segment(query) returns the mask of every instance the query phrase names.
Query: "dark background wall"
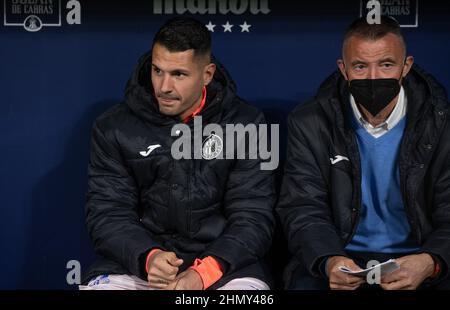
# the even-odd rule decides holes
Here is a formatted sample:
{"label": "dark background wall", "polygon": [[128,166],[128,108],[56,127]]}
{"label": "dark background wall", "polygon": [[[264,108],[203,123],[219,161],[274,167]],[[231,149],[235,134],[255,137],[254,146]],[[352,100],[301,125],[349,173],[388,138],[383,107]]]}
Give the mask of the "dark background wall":
{"label": "dark background wall", "polygon": [[[84,226],[84,208],[90,129],[93,120],[104,110],[122,100],[124,86],[139,56],[149,49],[152,37],[163,21],[174,15],[154,15],[152,1],[81,1],[81,25],[69,25],[65,18],[67,0],[61,0],[62,22],[61,27],[44,27],[38,32],[29,32],[19,26],[0,26],[0,212],[1,224],[0,245],[0,289],[68,289],[76,287],[66,283],[66,263],[71,260],[78,260],[83,270],[94,260],[94,254]],[[335,61],[340,55],[341,36],[346,26],[360,14],[361,1],[269,1],[270,13],[254,15],[248,12],[241,14],[194,15],[206,23],[210,21],[217,25],[213,34],[214,55],[228,68],[238,85],[238,95],[263,109],[271,122],[281,123],[282,151],[284,155],[285,127],[284,122],[289,111],[314,94],[321,81],[335,69]],[[418,8],[418,27],[404,28],[409,54],[414,55],[417,62],[450,89],[450,6],[441,1],[420,1]],[[397,17],[405,24],[415,24],[416,1],[390,1],[395,6],[410,9],[409,15]],[[252,26],[249,33],[241,33],[239,25],[245,21]],[[232,33],[223,31],[222,25],[228,21],[234,25]],[[12,1],[2,1],[1,17]]]}

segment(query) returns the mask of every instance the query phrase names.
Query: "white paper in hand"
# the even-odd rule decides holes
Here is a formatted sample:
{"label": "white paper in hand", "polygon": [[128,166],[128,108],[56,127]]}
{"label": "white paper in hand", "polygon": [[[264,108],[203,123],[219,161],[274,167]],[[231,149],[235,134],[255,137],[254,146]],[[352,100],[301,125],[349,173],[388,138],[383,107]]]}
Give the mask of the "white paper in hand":
{"label": "white paper in hand", "polygon": [[382,276],[392,272],[396,270],[401,267],[392,259],[374,266],[369,268],[357,271],[354,271],[345,266],[340,266],[339,269],[342,272],[356,276],[365,277],[369,274],[368,273],[377,268],[379,268],[381,277]]}

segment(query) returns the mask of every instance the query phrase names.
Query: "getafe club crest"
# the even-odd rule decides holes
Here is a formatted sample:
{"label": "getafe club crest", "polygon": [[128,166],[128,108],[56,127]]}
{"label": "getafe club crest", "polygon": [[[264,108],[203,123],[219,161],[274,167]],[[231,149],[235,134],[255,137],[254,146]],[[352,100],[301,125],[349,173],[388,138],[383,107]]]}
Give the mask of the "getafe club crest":
{"label": "getafe club crest", "polygon": [[207,160],[211,160],[216,158],[219,156],[223,149],[223,142],[221,138],[217,135],[215,134],[211,134],[203,141],[202,150],[202,155],[203,159]]}

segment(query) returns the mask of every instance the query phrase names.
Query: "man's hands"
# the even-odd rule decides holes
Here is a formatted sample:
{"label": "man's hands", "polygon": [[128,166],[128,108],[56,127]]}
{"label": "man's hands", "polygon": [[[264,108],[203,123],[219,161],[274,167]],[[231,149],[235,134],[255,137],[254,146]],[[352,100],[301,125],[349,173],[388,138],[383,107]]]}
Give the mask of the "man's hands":
{"label": "man's hands", "polygon": [[[422,254],[409,255],[396,259],[396,262],[400,265],[399,269],[382,277],[380,285],[384,290],[413,290],[418,288],[425,279],[433,275],[435,267],[434,259],[429,254],[421,253]],[[333,256],[328,259],[327,266],[327,271],[329,278],[330,289],[350,290],[355,289],[365,282],[364,278],[352,276],[339,271],[338,266],[346,266],[356,271],[361,269],[351,259],[341,256]]]}
{"label": "man's hands", "polygon": [[329,279],[329,285],[332,290],[354,290],[358,288],[362,284],[366,282],[364,278],[354,276],[344,273],[338,269],[341,266],[345,266],[353,270],[357,271],[361,269],[353,260],[343,256],[333,256],[328,258],[327,265],[327,272]]}
{"label": "man's hands", "polygon": [[168,285],[174,281],[178,273],[179,268],[182,264],[183,260],[178,258],[174,252],[159,251],[152,254],[148,261],[148,274],[147,279],[150,287],[156,289],[165,289]]}
{"label": "man's hands", "polygon": [[169,289],[176,290],[202,290],[203,288],[203,282],[198,272],[192,269],[187,269],[187,270],[179,274],[174,281],[170,284],[168,286],[166,289],[171,290]]}
{"label": "man's hands", "polygon": [[424,280],[432,275],[434,271],[434,260],[429,254],[423,253],[422,254],[410,255],[402,257],[395,261],[400,265],[399,269],[381,278],[381,287],[386,290],[415,290]]}
{"label": "man's hands", "polygon": [[148,274],[147,278],[150,287],[155,289],[174,290],[203,290],[203,282],[198,272],[194,270],[190,269],[178,274],[179,268],[182,264],[183,260],[178,258],[174,252],[158,251],[151,255],[148,261]]}

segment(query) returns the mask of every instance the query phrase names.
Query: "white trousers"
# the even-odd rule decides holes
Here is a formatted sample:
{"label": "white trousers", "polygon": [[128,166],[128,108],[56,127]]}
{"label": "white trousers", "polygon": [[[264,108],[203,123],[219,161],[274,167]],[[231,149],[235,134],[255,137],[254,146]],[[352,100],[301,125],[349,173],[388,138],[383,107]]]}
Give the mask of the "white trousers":
{"label": "white trousers", "polygon": [[[147,282],[133,275],[124,275],[101,275],[91,280],[86,286],[82,285],[78,286],[80,290],[154,290],[149,287]],[[269,286],[264,282],[258,279],[250,277],[245,277],[243,278],[237,278],[230,281],[221,287],[217,290],[270,290]]]}

